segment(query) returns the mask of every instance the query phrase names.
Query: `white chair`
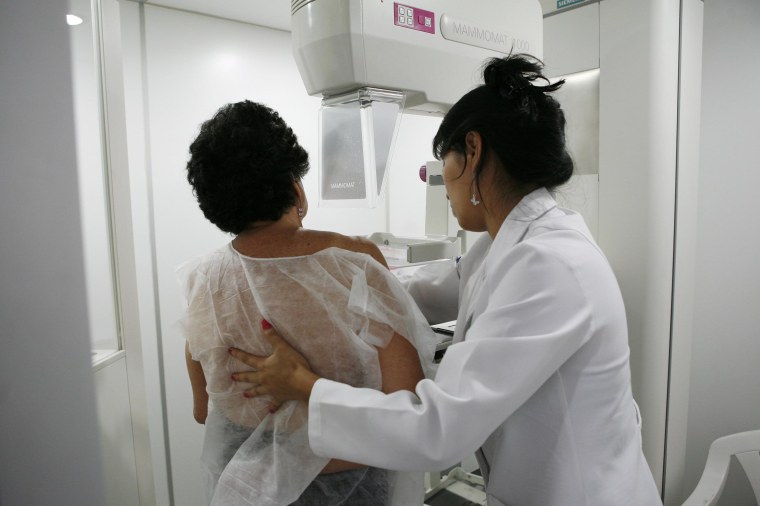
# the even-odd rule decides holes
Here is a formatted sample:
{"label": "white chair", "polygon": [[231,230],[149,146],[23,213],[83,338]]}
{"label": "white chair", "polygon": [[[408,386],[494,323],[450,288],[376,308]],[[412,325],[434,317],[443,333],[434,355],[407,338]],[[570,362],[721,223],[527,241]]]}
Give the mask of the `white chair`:
{"label": "white chair", "polygon": [[710,446],[704,471],[695,489],[686,501],[683,506],[710,506],[715,505],[725,485],[728,473],[731,456],[735,455],[746,473],[758,502],[760,504],[760,429],[726,436],[716,439]]}

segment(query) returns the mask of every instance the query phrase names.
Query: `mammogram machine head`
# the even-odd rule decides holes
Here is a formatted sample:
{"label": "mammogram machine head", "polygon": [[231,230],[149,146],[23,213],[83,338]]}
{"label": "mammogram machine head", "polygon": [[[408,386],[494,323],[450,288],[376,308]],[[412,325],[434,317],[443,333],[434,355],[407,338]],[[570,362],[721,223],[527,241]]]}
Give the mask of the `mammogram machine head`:
{"label": "mammogram machine head", "polygon": [[480,81],[483,62],[490,57],[516,53],[529,53],[540,58],[542,54],[543,18],[538,0],[414,0],[402,3],[385,0],[292,0],[292,39],[295,59],[308,94],[323,97],[320,119],[320,205],[373,207],[382,191],[401,113],[442,115],[465,93]]}

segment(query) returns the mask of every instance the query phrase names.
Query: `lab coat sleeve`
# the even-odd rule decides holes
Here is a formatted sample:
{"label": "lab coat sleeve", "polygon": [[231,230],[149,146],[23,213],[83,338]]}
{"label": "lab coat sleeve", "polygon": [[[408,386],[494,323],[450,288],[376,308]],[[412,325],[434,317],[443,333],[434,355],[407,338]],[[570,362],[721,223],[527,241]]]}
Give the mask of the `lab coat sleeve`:
{"label": "lab coat sleeve", "polygon": [[449,260],[436,262],[419,267],[412,274],[406,274],[403,269],[397,276],[400,281],[410,294],[430,325],[455,320],[457,316],[459,287],[459,276],[457,262],[454,258]]}
{"label": "lab coat sleeve", "polygon": [[407,274],[410,270],[402,269],[397,272],[397,277],[413,298],[423,314],[431,325],[456,320],[459,308],[460,279],[477,269],[488,251],[492,241],[488,234],[483,233],[461,258],[427,264]]}
{"label": "lab coat sleeve", "polygon": [[466,332],[465,341],[451,346],[444,357],[434,380],[424,379],[416,386],[416,395],[405,391],[386,395],[375,390],[353,388],[327,380],[319,380],[313,389],[309,405],[309,442],[316,454],[397,470],[435,470],[454,465],[482,445],[488,436],[531,396],[589,337],[593,323],[586,291],[589,282],[580,282],[575,268],[549,248],[518,246],[498,262],[488,266],[488,304]]}

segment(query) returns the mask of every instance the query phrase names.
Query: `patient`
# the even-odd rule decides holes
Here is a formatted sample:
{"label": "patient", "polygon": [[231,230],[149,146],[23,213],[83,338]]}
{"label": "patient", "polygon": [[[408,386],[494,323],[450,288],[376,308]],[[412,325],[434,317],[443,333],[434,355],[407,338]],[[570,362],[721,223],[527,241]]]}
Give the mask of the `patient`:
{"label": "patient", "polygon": [[[289,127],[276,112],[260,104],[246,101],[224,106],[204,124],[190,148],[188,179],[206,219],[235,237],[223,247],[180,268],[180,278],[189,307],[183,321],[186,338],[186,358],[193,392],[195,420],[206,424],[202,462],[208,478],[209,501],[213,504],[300,505],[387,505],[394,490],[393,473],[356,464],[318,457],[308,448],[307,405],[290,401],[277,409],[265,399],[247,400],[242,393],[252,385],[235,383],[230,376],[239,366],[227,352],[233,346],[258,355],[268,355],[271,349],[262,336],[262,319],[268,322],[308,359],[313,370],[321,376],[390,393],[402,389],[412,390],[423,375],[422,364],[432,364],[433,338],[427,323],[408,294],[390,273],[377,247],[365,239],[302,228],[308,206],[301,180],[308,170],[308,156]],[[307,335],[323,337],[311,340],[300,338]]]}

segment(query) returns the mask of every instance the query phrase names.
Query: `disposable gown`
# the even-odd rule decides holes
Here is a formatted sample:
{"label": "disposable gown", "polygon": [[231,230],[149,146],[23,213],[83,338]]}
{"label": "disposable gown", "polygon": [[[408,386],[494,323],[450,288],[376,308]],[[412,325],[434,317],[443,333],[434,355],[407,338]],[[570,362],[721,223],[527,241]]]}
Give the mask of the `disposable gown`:
{"label": "disposable gown", "polygon": [[304,355],[317,375],[355,386],[380,389],[381,376],[376,347],[385,347],[395,332],[407,338],[417,350],[426,375],[432,375],[434,340],[430,327],[409,295],[390,272],[368,255],[331,247],[308,256],[267,259],[255,259],[238,254],[230,244],[179,269],[179,278],[189,307],[182,323],[192,357],[202,365],[212,406],[206,424],[202,463],[207,475],[210,504],[286,505],[290,503],[316,505],[342,504],[350,495],[349,504],[411,504],[420,502],[422,493],[421,475],[417,487],[410,476],[372,468],[318,476],[330,459],[316,456],[308,445],[307,404],[289,401],[272,414],[268,412],[270,398],[245,399],[242,392],[251,386],[233,382],[230,374],[246,367],[231,358],[227,348],[234,347],[259,355],[269,355],[271,348],[262,336],[260,321],[266,318],[288,342]]}

